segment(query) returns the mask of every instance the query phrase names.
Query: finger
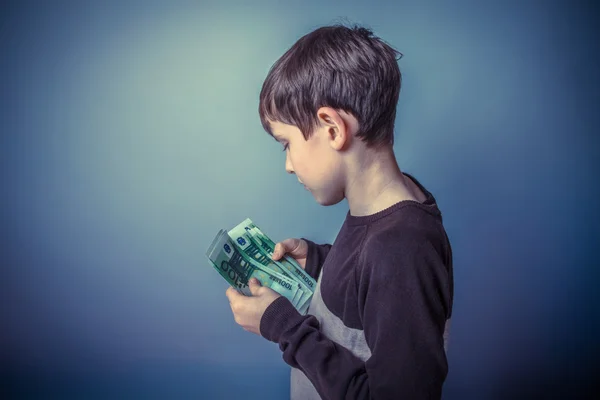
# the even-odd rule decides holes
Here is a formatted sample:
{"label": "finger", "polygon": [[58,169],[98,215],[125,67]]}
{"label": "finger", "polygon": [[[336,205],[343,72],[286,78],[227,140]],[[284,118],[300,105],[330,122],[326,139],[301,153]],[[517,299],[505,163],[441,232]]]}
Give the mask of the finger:
{"label": "finger", "polygon": [[233,301],[234,301],[242,295],[236,291],[233,287],[229,287],[226,291],[226,295],[230,303]]}
{"label": "finger", "polygon": [[255,278],[251,278],[248,282],[249,289],[252,295],[255,296],[259,294],[259,290],[261,287],[262,286],[260,282]]}
{"label": "finger", "polygon": [[277,260],[277,259],[281,258],[284,254],[289,253],[293,254],[293,251],[299,248],[300,240],[296,238],[290,238],[282,241],[276,244],[273,255],[273,258]]}

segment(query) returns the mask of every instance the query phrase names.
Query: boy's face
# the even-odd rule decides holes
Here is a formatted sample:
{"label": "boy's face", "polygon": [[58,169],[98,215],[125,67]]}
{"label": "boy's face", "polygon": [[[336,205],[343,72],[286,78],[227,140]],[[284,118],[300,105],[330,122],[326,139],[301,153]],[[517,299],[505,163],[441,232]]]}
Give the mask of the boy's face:
{"label": "boy's face", "polygon": [[300,182],[308,189],[320,205],[331,205],[336,204],[344,198],[342,160],[326,131],[326,127],[319,128],[306,140],[297,126],[271,121],[270,126],[276,140],[281,143],[286,153],[286,159],[285,168],[288,173],[295,174]]}

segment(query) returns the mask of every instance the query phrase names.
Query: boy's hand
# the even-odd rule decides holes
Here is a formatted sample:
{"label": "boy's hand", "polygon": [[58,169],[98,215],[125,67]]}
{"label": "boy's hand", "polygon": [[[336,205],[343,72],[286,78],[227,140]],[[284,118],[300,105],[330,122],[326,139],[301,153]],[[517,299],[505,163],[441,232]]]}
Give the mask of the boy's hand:
{"label": "boy's hand", "polygon": [[260,335],[260,325],[261,319],[267,307],[281,295],[269,288],[261,286],[260,282],[254,278],[248,281],[250,291],[253,296],[246,296],[237,292],[234,288],[229,287],[226,292],[226,296],[228,297],[235,321],[247,331]]}
{"label": "boy's hand", "polygon": [[283,240],[275,245],[274,252],[272,258],[274,260],[278,260],[282,258],[285,254],[288,254],[296,260],[300,265],[304,269],[305,269],[308,252],[308,245],[305,240],[301,239],[293,238]]}

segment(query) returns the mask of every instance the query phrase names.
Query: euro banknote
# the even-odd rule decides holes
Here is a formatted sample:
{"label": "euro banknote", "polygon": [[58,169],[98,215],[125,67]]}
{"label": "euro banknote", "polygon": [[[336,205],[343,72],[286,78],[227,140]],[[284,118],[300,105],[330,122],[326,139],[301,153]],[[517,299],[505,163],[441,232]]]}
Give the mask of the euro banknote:
{"label": "euro banknote", "polygon": [[206,255],[212,265],[225,280],[239,292],[247,296],[251,296],[247,281],[253,277],[258,279],[262,285],[270,288],[288,299],[295,308],[303,315],[307,312],[316,284],[313,278],[309,276],[293,258],[287,255],[276,261],[272,259],[275,243],[248,218],[228,231],[222,229],[218,232],[208,249]]}

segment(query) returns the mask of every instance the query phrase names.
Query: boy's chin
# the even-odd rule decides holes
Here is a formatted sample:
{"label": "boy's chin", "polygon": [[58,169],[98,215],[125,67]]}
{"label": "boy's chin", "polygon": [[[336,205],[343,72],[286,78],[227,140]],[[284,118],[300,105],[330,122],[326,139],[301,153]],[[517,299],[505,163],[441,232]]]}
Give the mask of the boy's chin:
{"label": "boy's chin", "polygon": [[310,191],[317,202],[318,203],[323,206],[329,206],[337,204],[343,200],[344,198],[343,194],[339,195],[337,195],[330,193],[324,195],[322,194],[317,193]]}

